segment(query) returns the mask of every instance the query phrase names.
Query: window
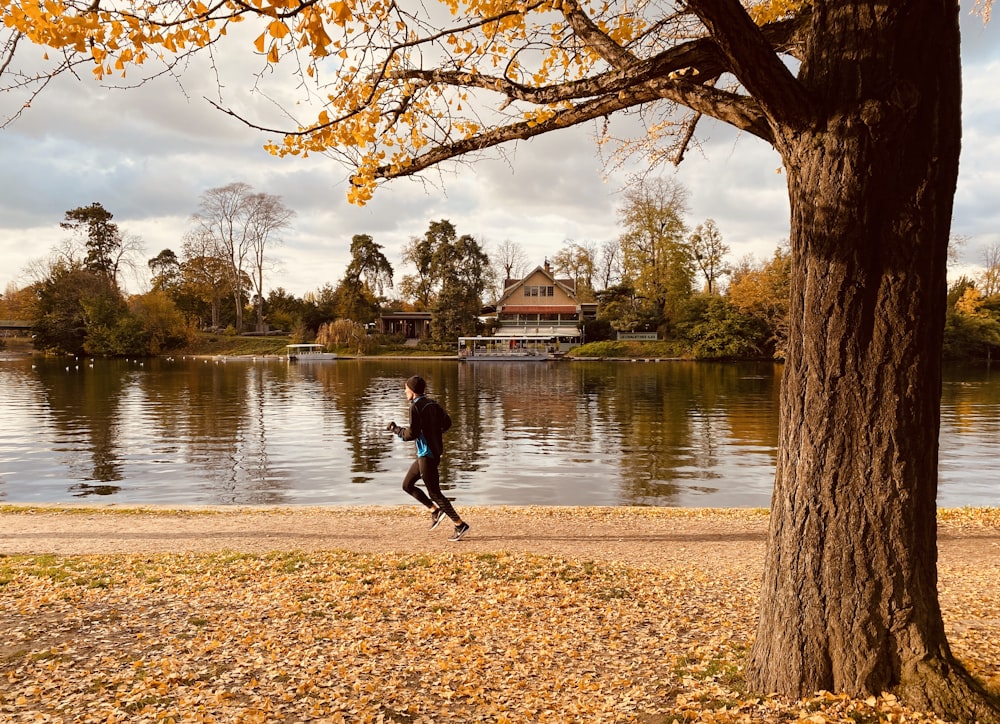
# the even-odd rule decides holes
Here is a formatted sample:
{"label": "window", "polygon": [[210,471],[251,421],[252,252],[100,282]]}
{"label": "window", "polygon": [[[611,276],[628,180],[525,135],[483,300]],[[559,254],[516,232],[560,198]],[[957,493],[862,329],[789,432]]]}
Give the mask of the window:
{"label": "window", "polygon": [[523,288],[525,297],[554,297],[554,286],[549,286],[527,285]]}

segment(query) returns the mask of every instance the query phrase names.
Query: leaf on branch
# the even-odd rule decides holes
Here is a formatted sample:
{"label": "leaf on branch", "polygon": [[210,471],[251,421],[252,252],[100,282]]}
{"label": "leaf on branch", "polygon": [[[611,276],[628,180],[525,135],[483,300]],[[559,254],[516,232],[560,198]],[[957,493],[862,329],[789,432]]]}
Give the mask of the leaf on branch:
{"label": "leaf on branch", "polygon": [[346,24],[352,17],[351,9],[346,2],[336,2],[331,4],[330,8],[332,12],[334,20],[341,25]]}
{"label": "leaf on branch", "polygon": [[274,20],[268,25],[267,32],[273,37],[279,39],[285,38],[290,32],[286,24],[280,20]]}

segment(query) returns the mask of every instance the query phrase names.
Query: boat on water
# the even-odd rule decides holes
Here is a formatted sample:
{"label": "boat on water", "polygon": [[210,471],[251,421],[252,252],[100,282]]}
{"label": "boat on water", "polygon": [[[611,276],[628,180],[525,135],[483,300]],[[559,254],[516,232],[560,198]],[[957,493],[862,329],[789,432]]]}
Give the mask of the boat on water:
{"label": "boat on water", "polygon": [[324,346],[320,344],[290,344],[286,346],[286,359],[290,362],[309,362],[337,360],[338,354],[324,351]]}
{"label": "boat on water", "polygon": [[458,356],[460,361],[469,362],[538,362],[553,359],[553,350],[557,349],[554,339],[545,337],[488,337],[479,336],[475,337],[459,337]]}

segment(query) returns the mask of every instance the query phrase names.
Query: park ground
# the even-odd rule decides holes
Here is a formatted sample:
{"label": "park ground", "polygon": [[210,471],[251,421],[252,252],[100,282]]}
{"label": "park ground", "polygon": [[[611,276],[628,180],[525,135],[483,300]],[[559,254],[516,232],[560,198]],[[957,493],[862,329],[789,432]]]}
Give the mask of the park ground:
{"label": "park ground", "polygon": [[[0,722],[644,722],[864,722],[937,721],[929,714],[907,710],[889,694],[860,701],[824,692],[793,702],[746,689],[742,672],[753,633],[767,525],[767,511],[640,508],[480,508],[461,511],[473,527],[466,539],[451,544],[447,524],[431,532],[425,514],[414,508],[208,508],[176,509],[69,506],[0,506],[0,702]],[[949,637],[955,654],[994,693],[1000,688],[1000,508],[940,511],[939,591]]]}

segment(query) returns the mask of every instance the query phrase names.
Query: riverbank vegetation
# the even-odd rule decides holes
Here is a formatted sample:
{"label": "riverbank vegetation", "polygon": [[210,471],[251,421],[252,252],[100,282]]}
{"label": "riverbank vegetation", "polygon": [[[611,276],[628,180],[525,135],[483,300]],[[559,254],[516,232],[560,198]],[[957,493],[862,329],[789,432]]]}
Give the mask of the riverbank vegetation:
{"label": "riverbank vegetation", "polygon": [[[446,220],[434,221],[402,251],[405,268],[399,279],[382,246],[368,234],[355,234],[350,243],[351,259],[341,280],[299,297],[277,287],[264,294],[266,237],[259,239],[253,267],[242,268],[233,241],[217,230],[221,209],[271,209],[276,217],[270,235],[291,223],[291,213],[277,198],[256,194],[243,183],[206,191],[196,222],[179,255],[168,248],[147,261],[149,291],[128,295],[121,282],[125,269],[140,269],[138,241],[112,223],[112,214],[97,203],[68,211],[63,225],[75,237],[32,266],[35,282],[0,295],[0,319],[31,320],[34,350],[88,356],[136,356],[174,354],[267,355],[283,353],[285,344],[318,341],[332,351],[353,355],[452,355],[457,336],[490,332],[489,304],[503,293],[505,281],[526,273],[530,266],[522,247],[509,240],[489,250]],[[628,194],[621,210],[622,235],[604,244],[567,242],[550,257],[553,272],[574,289],[580,302],[597,302],[597,316],[580,324],[584,345],[573,350],[570,356],[608,358],[783,359],[787,340],[791,258],[782,245],[765,261],[747,257],[733,262],[720,230],[710,218],[692,229],[686,218],[687,193],[678,183],[657,181],[645,184]],[[1000,345],[1000,254],[992,255],[997,261],[976,278],[962,277],[950,287],[944,349],[947,359],[989,359]],[[383,312],[426,311],[431,315],[430,333],[419,340],[377,333],[377,321]],[[618,341],[621,332],[656,334],[657,341]],[[245,328],[243,317],[254,319],[252,332]],[[210,203],[233,198],[240,203]]]}

